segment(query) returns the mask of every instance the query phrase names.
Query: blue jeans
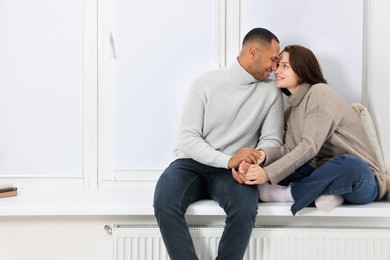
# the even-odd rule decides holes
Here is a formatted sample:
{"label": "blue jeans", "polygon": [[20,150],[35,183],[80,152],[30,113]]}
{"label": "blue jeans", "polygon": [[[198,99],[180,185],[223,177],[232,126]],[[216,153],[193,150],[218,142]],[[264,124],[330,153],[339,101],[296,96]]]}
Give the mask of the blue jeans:
{"label": "blue jeans", "polygon": [[217,259],[221,259],[242,260],[244,256],[254,225],[257,213],[258,201],[258,195],[256,186],[241,185],[233,179],[230,169],[217,168],[201,164],[191,159],[177,159],[169,165],[160,177],[155,188],[154,199],[154,205],[155,215],[166,247],[171,260],[187,260],[198,259],[195,253],[194,247],[185,218],[185,213],[189,205],[194,202],[203,199],[211,199],[217,201],[227,214],[224,231],[219,244]]}
{"label": "blue jeans", "polygon": [[346,155],[341,155],[334,157],[323,165],[316,169],[312,167],[309,163],[305,164],[278,184],[286,186],[291,184],[291,192],[295,202],[292,206],[291,210],[294,216],[300,210],[309,205],[320,195],[341,195],[347,203],[356,204],[366,204],[375,200],[378,195],[378,187],[376,179],[369,166],[363,161],[357,157]]}

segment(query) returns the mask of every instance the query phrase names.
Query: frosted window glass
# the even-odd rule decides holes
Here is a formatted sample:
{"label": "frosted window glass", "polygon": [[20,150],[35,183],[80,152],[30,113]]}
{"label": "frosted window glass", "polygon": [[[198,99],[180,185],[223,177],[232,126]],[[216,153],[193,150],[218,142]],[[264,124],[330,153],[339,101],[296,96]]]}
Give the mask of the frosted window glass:
{"label": "frosted window glass", "polygon": [[33,1],[27,0],[1,0],[0,5],[0,108],[0,176],[58,176],[65,176],[69,177],[82,176],[82,119],[83,67],[83,1],[75,0],[58,1],[44,0]]}
{"label": "frosted window glass", "polygon": [[309,48],[315,53],[321,64],[325,77],[330,85],[338,91],[350,102],[361,102],[361,96],[363,77],[362,67],[363,49],[363,0],[346,0],[342,1],[334,0],[319,1],[305,0],[299,0],[291,1],[283,0],[267,1],[247,0],[241,2],[241,33],[243,34],[254,27],[265,27],[275,33],[281,42],[281,47],[292,44],[300,44]]}
{"label": "frosted window glass", "polygon": [[176,143],[176,137],[183,104],[189,86],[193,79],[201,73],[214,67],[215,55],[215,12],[214,1],[205,0],[189,1],[174,0],[166,1],[153,0],[141,1],[117,0],[114,6],[114,27],[113,34],[117,59],[114,61],[115,65],[115,116],[115,151],[114,162],[116,170],[163,169],[174,159],[172,152]]}

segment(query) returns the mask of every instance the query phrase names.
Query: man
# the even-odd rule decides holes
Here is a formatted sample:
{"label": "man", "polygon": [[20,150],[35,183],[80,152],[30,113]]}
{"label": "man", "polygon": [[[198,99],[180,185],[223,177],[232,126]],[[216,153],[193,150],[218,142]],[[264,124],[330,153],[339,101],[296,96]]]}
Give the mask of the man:
{"label": "man", "polygon": [[283,120],[283,107],[281,93],[268,78],[276,69],[280,46],[277,37],[267,29],[255,28],[244,37],[242,49],[236,62],[227,68],[208,72],[198,78],[192,85],[184,111],[179,133],[177,147],[174,152],[178,159],[171,163],[158,180],[154,196],[154,205],[155,213],[165,245],[171,260],[198,260],[184,215],[190,203],[203,199],[212,199],[218,202],[227,214],[225,230],[220,240],[217,259],[243,259],[252,231],[257,213],[258,197],[257,188],[253,186],[241,185],[232,178],[231,169],[237,168],[241,162],[256,163],[263,160],[257,148],[282,145]]}

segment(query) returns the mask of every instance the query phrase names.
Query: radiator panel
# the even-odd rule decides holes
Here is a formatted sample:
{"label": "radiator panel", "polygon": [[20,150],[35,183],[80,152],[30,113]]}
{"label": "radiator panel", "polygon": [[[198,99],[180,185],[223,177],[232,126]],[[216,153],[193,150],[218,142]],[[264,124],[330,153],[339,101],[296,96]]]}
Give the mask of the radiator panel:
{"label": "radiator panel", "polygon": [[[254,228],[245,256],[244,260],[339,260],[390,260],[390,227],[362,227],[326,226],[278,225],[258,225]],[[169,259],[157,225],[120,224],[114,226],[113,232],[114,242],[114,260],[164,260]],[[215,259],[224,225],[189,225],[190,230],[199,260],[210,260]]]}

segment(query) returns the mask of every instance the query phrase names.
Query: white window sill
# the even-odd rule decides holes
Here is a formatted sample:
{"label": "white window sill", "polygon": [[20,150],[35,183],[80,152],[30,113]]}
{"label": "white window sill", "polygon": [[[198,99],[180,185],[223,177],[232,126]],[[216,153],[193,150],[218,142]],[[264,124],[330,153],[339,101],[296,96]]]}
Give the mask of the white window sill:
{"label": "white window sill", "polygon": [[[153,200],[153,188],[126,188],[101,188],[97,189],[81,188],[40,188],[18,189],[18,195],[14,197],[0,198],[0,216],[86,216],[90,215],[109,216],[152,216],[154,212],[152,204]],[[390,217],[390,201],[381,201],[359,206],[353,205],[344,205],[336,208],[330,213],[325,213],[320,211],[313,207],[308,207],[299,212],[297,216],[347,217]],[[225,216],[224,212],[215,201],[205,200],[194,203],[188,208],[187,215],[200,216]],[[258,216],[291,216],[290,208],[291,203],[279,203],[260,203]]]}

